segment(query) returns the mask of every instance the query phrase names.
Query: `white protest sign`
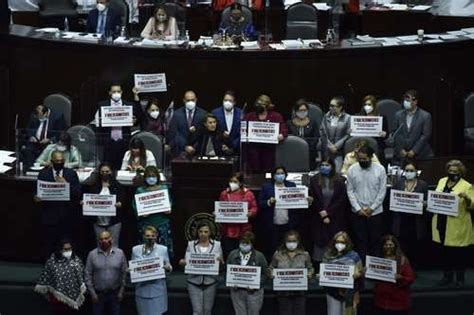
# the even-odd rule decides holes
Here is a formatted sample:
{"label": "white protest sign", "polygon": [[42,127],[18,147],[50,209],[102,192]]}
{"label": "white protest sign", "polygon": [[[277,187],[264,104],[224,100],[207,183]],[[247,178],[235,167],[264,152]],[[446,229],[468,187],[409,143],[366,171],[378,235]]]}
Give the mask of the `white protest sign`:
{"label": "white protest sign", "polygon": [[427,211],[434,213],[442,214],[452,216],[458,216],[459,198],[458,196],[454,194],[434,191],[428,191]]}
{"label": "white protest sign", "polygon": [[226,287],[236,287],[254,289],[260,289],[261,271],[261,266],[251,266],[231,265],[227,265],[226,282]]}
{"label": "white protest sign", "polygon": [[273,289],[276,291],[304,291],[308,290],[308,277],[307,279],[308,274],[307,269],[273,269]]}
{"label": "white protest sign", "polygon": [[101,127],[116,127],[133,126],[133,106],[101,106]]}
{"label": "white protest sign", "polygon": [[380,137],[380,133],[382,132],[383,117],[379,116],[351,116],[351,131],[350,136],[363,137]]}
{"label": "white protest sign", "polygon": [[240,130],[240,136],[241,142],[246,142],[248,141],[247,128],[247,121],[241,121]]}
{"label": "white protest sign", "polygon": [[186,260],[185,274],[210,275],[219,275],[219,261],[216,259],[218,258],[215,254],[205,253],[190,253]]}
{"label": "white protest sign", "polygon": [[48,201],[70,201],[70,184],[66,182],[53,182],[38,180],[37,183],[37,195],[41,200]]}
{"label": "white protest sign", "polygon": [[152,257],[154,258],[149,258],[133,260],[129,261],[129,266],[130,272],[131,282],[134,283],[152,280],[158,279],[162,279],[166,277],[164,267],[163,269],[163,264],[160,257]]}
{"label": "white protest sign", "polygon": [[390,195],[390,208],[389,206],[390,211],[408,213],[422,215],[423,213],[423,204],[424,194],[420,193],[409,192],[392,189]]}
{"label": "white protest sign", "polygon": [[320,277],[319,282],[320,286],[328,287],[343,288],[354,289],[354,279],[353,277],[355,268],[354,265],[330,264],[321,263],[320,266]]}
{"label": "white protest sign", "polygon": [[371,279],[379,280],[389,282],[396,283],[395,274],[396,276],[397,265],[395,260],[381,258],[367,255],[366,258],[366,267],[367,269],[365,273],[365,277]]}
{"label": "white protest sign", "polygon": [[135,87],[137,87],[140,93],[153,92],[166,92],[167,90],[166,77],[166,73],[156,73],[152,74],[134,74]]}
{"label": "white protest sign", "polygon": [[162,189],[160,190],[152,191],[144,193],[136,194],[135,198],[137,213],[138,216],[148,215],[151,214],[171,211],[171,207],[168,190],[166,189]]}
{"label": "white protest sign", "polygon": [[226,201],[215,201],[215,222],[220,223],[248,223],[248,202]]}
{"label": "white protest sign", "polygon": [[83,194],[83,216],[116,216],[116,206],[115,208],[116,200],[116,195],[87,194]]}
{"label": "white protest sign", "polygon": [[275,208],[282,209],[304,209],[308,208],[308,187],[304,186],[298,186],[296,187],[277,187],[275,190],[275,197],[276,201]]}
{"label": "white protest sign", "polygon": [[261,143],[278,144],[279,127],[279,123],[266,122],[248,121],[248,131],[247,136],[248,142]]}

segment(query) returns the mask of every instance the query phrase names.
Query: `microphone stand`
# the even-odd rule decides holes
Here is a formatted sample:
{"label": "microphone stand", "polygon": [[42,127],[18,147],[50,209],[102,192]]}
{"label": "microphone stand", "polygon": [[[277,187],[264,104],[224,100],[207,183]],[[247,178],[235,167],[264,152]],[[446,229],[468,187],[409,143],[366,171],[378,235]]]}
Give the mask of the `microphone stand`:
{"label": "microphone stand", "polygon": [[[239,165],[239,169],[242,173],[243,170],[244,176],[246,173],[243,166],[245,166],[243,160],[243,142],[241,129],[240,132],[240,136],[241,134],[239,146],[240,154]],[[240,129],[242,128],[242,122],[244,122],[244,118],[245,112],[247,106],[247,102],[245,102],[243,107],[241,111],[240,124]],[[246,136],[247,134],[248,126],[246,126]]]}

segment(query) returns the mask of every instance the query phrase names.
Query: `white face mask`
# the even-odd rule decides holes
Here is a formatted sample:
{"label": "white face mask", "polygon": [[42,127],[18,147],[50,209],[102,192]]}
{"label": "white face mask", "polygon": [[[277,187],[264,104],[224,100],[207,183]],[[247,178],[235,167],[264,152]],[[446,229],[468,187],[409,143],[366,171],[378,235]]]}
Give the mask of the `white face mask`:
{"label": "white face mask", "polygon": [[336,243],[335,245],[335,249],[336,248],[338,252],[342,252],[346,247],[346,244],[340,243]]}
{"label": "white face mask", "polygon": [[148,114],[154,119],[157,119],[159,115],[159,111],[153,111]]}
{"label": "white face mask", "polygon": [[245,254],[249,253],[251,251],[252,247],[252,245],[250,244],[240,244],[239,247],[240,251]]}
{"label": "white face mask", "polygon": [[298,244],[297,242],[293,241],[291,242],[286,242],[286,247],[289,251],[293,251],[297,248]]}
{"label": "white face mask", "polygon": [[72,250],[68,251],[66,251],[62,252],[63,257],[67,259],[70,259],[72,255]]}
{"label": "white face mask", "polygon": [[233,104],[231,101],[224,101],[223,104],[224,109],[228,111],[231,111],[232,110],[234,105]]}
{"label": "white face mask", "polygon": [[231,182],[229,182],[229,187],[232,192],[233,192],[239,189],[239,184]]}
{"label": "white face mask", "polygon": [[296,114],[297,117],[301,119],[303,119],[307,117],[308,116],[308,112],[306,111],[297,111]]}
{"label": "white face mask", "polygon": [[106,6],[104,4],[100,3],[98,3],[96,7],[98,8],[96,9],[100,12],[103,12],[106,8]]}
{"label": "white face mask", "polygon": [[67,150],[66,146],[62,145],[56,145],[56,150],[63,152]]}
{"label": "white face mask", "polygon": [[407,100],[404,100],[403,103],[403,105],[406,110],[410,110],[412,107],[411,101]]}
{"label": "white face mask", "polygon": [[187,101],[185,104],[186,109],[189,110],[194,110],[195,106],[196,106],[196,102],[192,101]]}
{"label": "white face mask", "polygon": [[113,101],[117,102],[121,100],[121,93],[119,92],[116,92],[112,93],[111,97]]}
{"label": "white face mask", "polygon": [[407,180],[412,180],[416,178],[417,174],[418,173],[410,171],[406,171],[405,170],[404,175]]}
{"label": "white face mask", "polygon": [[367,114],[371,113],[373,110],[373,106],[369,105],[364,105],[364,106],[363,108],[366,113]]}

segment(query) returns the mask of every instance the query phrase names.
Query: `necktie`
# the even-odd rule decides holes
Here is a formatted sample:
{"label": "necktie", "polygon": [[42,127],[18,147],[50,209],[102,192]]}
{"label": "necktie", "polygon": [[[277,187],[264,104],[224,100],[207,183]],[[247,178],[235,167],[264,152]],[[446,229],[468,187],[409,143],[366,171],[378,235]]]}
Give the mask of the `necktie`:
{"label": "necktie", "polygon": [[98,28],[98,33],[102,34],[102,36],[105,32],[105,22],[104,13],[100,13],[99,15]]}
{"label": "necktie", "polygon": [[60,172],[61,174],[60,170],[56,170],[55,173],[56,171],[56,177],[60,177]]}
{"label": "necktie", "polygon": [[40,137],[39,139],[40,141],[44,139],[46,135],[46,120],[45,120],[41,122],[40,129],[41,127]]}
{"label": "necktie", "polygon": [[192,125],[193,119],[192,115],[192,111],[188,110],[187,113],[187,119],[188,127],[191,127]]}

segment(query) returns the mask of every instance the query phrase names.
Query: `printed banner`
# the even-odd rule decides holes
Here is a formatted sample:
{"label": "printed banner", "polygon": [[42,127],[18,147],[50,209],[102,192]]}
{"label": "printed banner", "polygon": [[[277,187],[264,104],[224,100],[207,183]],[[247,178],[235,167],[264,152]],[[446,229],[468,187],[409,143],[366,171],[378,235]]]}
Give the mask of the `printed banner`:
{"label": "printed banner", "polygon": [[219,275],[219,262],[217,259],[218,257],[214,254],[190,253],[188,259],[186,259],[185,274],[210,275]]}
{"label": "printed banner", "polygon": [[247,142],[261,143],[278,144],[279,127],[279,123],[265,122],[248,121],[248,132],[247,136],[248,138]]}
{"label": "printed banner", "polygon": [[87,194],[83,194],[83,216],[116,216],[116,206],[115,208],[116,200],[116,195]]}
{"label": "printed banner", "polygon": [[226,287],[236,287],[252,289],[260,289],[261,271],[261,266],[251,266],[231,265],[227,265],[226,282]]}
{"label": "printed banner", "polygon": [[164,267],[163,269],[163,264],[160,257],[152,257],[154,258],[149,258],[134,260],[129,261],[129,265],[131,281],[133,283],[159,279],[162,279],[166,277]]}
{"label": "printed banner", "polygon": [[283,187],[275,189],[275,197],[276,201],[275,208],[284,209],[306,209],[309,207],[307,197],[308,199],[308,187],[304,186],[298,186],[296,187]]}
{"label": "printed banner", "polygon": [[215,222],[220,223],[248,223],[248,202],[220,201],[215,201]]}
{"label": "printed banner", "polygon": [[390,195],[390,211],[408,213],[422,215],[423,213],[423,203],[424,195],[421,193],[408,192],[392,189]]}
{"label": "printed banner", "polygon": [[37,180],[37,195],[41,200],[48,201],[70,201],[70,184],[66,182],[53,182]]}
{"label": "printed banner", "polygon": [[241,142],[247,142],[248,140],[248,136],[247,132],[248,128],[247,121],[241,121],[240,128],[240,132],[241,138],[240,136]]}
{"label": "printed banner", "polygon": [[101,106],[101,127],[116,127],[133,126],[133,106]]}
{"label": "printed banner", "polygon": [[137,211],[138,216],[148,215],[151,214],[171,211],[171,206],[169,198],[169,194],[167,189],[152,191],[135,195],[135,199]]}
{"label": "printed banner", "polygon": [[140,93],[155,92],[166,92],[167,90],[166,77],[166,73],[155,73],[153,74],[135,74],[134,77],[135,85],[138,89]]}
{"label": "printed banner", "polygon": [[363,137],[380,137],[380,133],[382,132],[383,117],[379,116],[351,116],[351,131],[350,136]]}
{"label": "printed banner", "polygon": [[428,191],[427,211],[434,213],[442,214],[452,216],[458,216],[459,198],[458,196],[454,194],[434,191]]}
{"label": "printed banner", "polygon": [[320,266],[320,280],[319,282],[320,286],[328,287],[343,288],[354,289],[354,271],[355,267],[352,265],[330,264],[326,264],[322,263]]}
{"label": "printed banner", "polygon": [[273,287],[274,291],[308,291],[308,272],[305,268],[303,269],[273,269]]}
{"label": "printed banner", "polygon": [[396,283],[395,275],[396,275],[397,266],[395,260],[386,259],[367,255],[366,258],[366,267],[367,269],[365,273],[365,278],[373,279],[378,280],[389,282]]}

